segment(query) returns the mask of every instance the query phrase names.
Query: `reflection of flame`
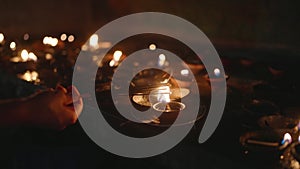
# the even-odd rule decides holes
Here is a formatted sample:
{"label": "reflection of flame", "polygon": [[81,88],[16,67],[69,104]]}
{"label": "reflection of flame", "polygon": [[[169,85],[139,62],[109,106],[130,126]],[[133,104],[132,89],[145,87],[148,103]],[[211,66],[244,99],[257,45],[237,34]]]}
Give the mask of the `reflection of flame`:
{"label": "reflection of flame", "polygon": [[292,138],[290,134],[289,133],[285,133],[284,136],[284,137],[281,143],[283,144],[287,143],[288,144],[292,142]]}
{"label": "reflection of flame", "polygon": [[162,87],[158,87],[157,96],[157,101],[165,103],[169,103],[171,101],[170,98],[170,87],[168,86],[160,86]]}

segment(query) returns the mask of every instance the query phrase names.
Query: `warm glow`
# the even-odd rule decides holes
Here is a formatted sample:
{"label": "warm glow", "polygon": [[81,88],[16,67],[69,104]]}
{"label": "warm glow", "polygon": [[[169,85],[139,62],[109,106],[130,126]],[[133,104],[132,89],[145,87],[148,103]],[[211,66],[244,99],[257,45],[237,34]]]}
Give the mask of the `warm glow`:
{"label": "warm glow", "polygon": [[285,133],[284,136],[283,141],[282,139],[282,144],[288,143],[288,144],[292,142],[292,138],[290,134],[289,133]]}
{"label": "warm glow", "polygon": [[99,47],[98,42],[99,38],[97,34],[93,34],[90,38],[89,41],[89,45],[94,48],[98,48]]}
{"label": "warm glow", "polygon": [[21,52],[21,57],[23,61],[27,61],[29,57],[29,54],[27,50],[25,49],[24,48]]}
{"label": "warm glow", "polygon": [[17,49],[16,48],[16,43],[15,42],[11,42],[10,44],[10,48],[13,50]]}
{"label": "warm glow", "polygon": [[28,60],[38,61],[37,60],[37,56],[32,52],[31,51],[28,55]]}
{"label": "warm glow", "polygon": [[101,42],[99,45],[100,48],[105,48],[103,49],[109,48],[113,45],[109,42]]}
{"label": "warm glow", "polygon": [[158,64],[159,66],[163,66],[164,65],[166,60],[166,56],[164,54],[160,54],[159,57]]}
{"label": "warm glow", "polygon": [[68,38],[68,42],[73,42],[75,39],[74,35],[70,35]]}
{"label": "warm glow", "polygon": [[190,75],[189,74],[189,71],[187,69],[183,69],[182,71],[181,69],[181,75],[186,76]]}
{"label": "warm glow", "polygon": [[14,63],[18,62],[21,62],[23,60],[19,57],[17,56],[10,59],[11,62],[16,62]]}
{"label": "warm glow", "polygon": [[109,63],[110,68],[111,67],[115,66],[115,63],[117,63],[113,60],[112,59]]}
{"label": "warm glow", "polygon": [[0,33],[0,42],[1,44],[4,40],[4,34],[2,33]]}
{"label": "warm glow", "polygon": [[218,77],[221,75],[221,72],[219,68],[215,68],[214,70],[214,74],[217,78]]}
{"label": "warm glow", "polygon": [[169,103],[171,101],[170,98],[170,87],[168,86],[160,86],[162,87],[158,87],[157,96],[157,101],[165,103]]}
{"label": "warm glow", "polygon": [[51,60],[53,57],[51,54],[47,53],[45,56],[46,60]]}
{"label": "warm glow", "polygon": [[29,36],[30,37],[28,33],[24,34],[23,38],[25,41],[29,40]]}
{"label": "warm glow", "polygon": [[117,51],[114,52],[113,57],[114,62],[115,61],[119,61],[122,55],[122,51],[117,50]]}
{"label": "warm glow", "polygon": [[67,35],[66,34],[62,34],[60,37],[61,40],[64,41],[67,39]]}
{"label": "warm glow", "polygon": [[44,37],[43,42],[43,44],[48,45],[50,45],[54,47],[58,44],[58,39],[57,38],[47,37],[48,36]]}
{"label": "warm glow", "polygon": [[32,81],[36,82],[39,82],[40,80],[38,78],[39,74],[38,76],[38,73],[35,71],[30,72],[29,70],[27,71],[23,74],[19,75],[19,79],[20,78],[24,80],[30,82],[34,82]]}
{"label": "warm glow", "polygon": [[150,44],[149,47],[150,50],[156,50],[156,45],[154,44]]}

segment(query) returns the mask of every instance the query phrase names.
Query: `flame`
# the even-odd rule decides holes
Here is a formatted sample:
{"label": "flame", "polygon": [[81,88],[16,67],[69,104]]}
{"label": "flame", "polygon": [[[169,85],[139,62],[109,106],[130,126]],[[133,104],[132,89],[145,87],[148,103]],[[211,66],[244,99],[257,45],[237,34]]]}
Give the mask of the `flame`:
{"label": "flame", "polygon": [[38,78],[39,74],[35,71],[30,72],[28,69],[24,74],[19,75],[20,78],[26,81],[31,82],[39,82],[40,80]]}
{"label": "flame", "polygon": [[149,47],[149,49],[153,51],[154,50],[156,50],[156,45],[154,44],[150,44]]}
{"label": "flame", "polygon": [[169,103],[171,101],[170,98],[170,92],[171,94],[170,89],[170,87],[168,86],[160,86],[162,87],[158,87],[157,92],[157,101],[165,103]]}
{"label": "flame", "polygon": [[4,37],[5,38],[3,33],[0,33],[0,43],[1,43],[4,41]]}
{"label": "flame", "polygon": [[118,62],[123,54],[122,51],[118,50],[114,52],[113,56],[113,60],[117,62]]}
{"label": "flame", "polygon": [[165,65],[166,57],[164,54],[160,54],[159,57],[158,61],[158,65],[161,66]]}
{"label": "flame", "polygon": [[45,38],[44,36],[43,43],[43,44],[48,45],[50,45],[54,47],[57,46],[58,42],[58,39],[56,38],[46,36]]}
{"label": "flame", "polygon": [[97,34],[93,34],[90,38],[89,41],[89,45],[94,48],[96,49],[100,47],[99,46],[98,42],[99,38]]}
{"label": "flame", "polygon": [[21,57],[23,61],[27,61],[29,57],[29,54],[27,50],[25,49],[24,48],[21,52]]}
{"label": "flame", "polygon": [[68,38],[68,42],[73,42],[75,39],[74,35],[70,35]]}
{"label": "flame", "polygon": [[16,48],[16,43],[14,41],[10,43],[10,48],[13,50],[17,49]]}
{"label": "flame", "polygon": [[289,145],[292,141],[292,137],[289,133],[285,133],[283,139],[281,143],[283,144],[288,143]]}
{"label": "flame", "polygon": [[67,39],[67,35],[66,34],[62,34],[60,37],[61,40],[64,41]]}

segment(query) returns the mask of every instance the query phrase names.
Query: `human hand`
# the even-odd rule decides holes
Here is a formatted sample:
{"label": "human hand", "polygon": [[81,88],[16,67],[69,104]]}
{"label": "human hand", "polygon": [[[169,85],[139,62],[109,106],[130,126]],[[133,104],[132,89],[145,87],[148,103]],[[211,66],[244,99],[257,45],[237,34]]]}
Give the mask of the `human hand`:
{"label": "human hand", "polygon": [[[69,87],[68,90],[63,87],[59,85],[56,89],[49,89],[45,91],[40,91],[33,95],[28,98],[26,102],[27,102],[28,112],[26,117],[29,124],[37,127],[55,129],[61,130],[69,125],[74,124],[77,120],[83,108],[83,101],[76,87],[72,86]],[[75,96],[72,98],[72,94]]]}

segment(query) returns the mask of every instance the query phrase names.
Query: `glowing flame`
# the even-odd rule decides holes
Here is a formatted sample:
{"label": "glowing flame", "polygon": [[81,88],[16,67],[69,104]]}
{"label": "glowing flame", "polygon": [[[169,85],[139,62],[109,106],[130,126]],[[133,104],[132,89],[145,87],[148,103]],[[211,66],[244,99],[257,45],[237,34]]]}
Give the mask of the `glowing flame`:
{"label": "glowing flame", "polygon": [[45,56],[46,60],[51,60],[53,57],[51,54],[47,53]]}
{"label": "glowing flame", "polygon": [[16,50],[16,43],[15,42],[11,42],[10,44],[10,48],[13,50]]}
{"label": "glowing flame", "polygon": [[218,77],[221,75],[221,72],[219,68],[215,68],[214,70],[214,74],[217,78]]}
{"label": "glowing flame", "polygon": [[54,47],[58,44],[58,39],[56,38],[54,38],[46,36],[45,38],[44,36],[43,43],[43,44],[48,45],[50,45]]}
{"label": "glowing flame", "polygon": [[113,57],[114,62],[115,61],[119,61],[120,59],[123,54],[122,55],[122,51],[118,50],[114,52]]}
{"label": "glowing flame", "polygon": [[35,71],[29,72],[31,71],[27,71],[23,74],[19,75],[20,78],[26,81],[31,82],[36,81],[34,82],[39,82],[38,75],[39,74]]}
{"label": "glowing flame", "polygon": [[163,66],[164,65],[166,60],[166,56],[164,54],[160,54],[159,56],[158,63],[159,66]]}
{"label": "glowing flame", "polygon": [[21,52],[21,57],[23,61],[27,61],[29,57],[29,54],[27,50],[25,49],[24,48]]}
{"label": "glowing flame", "polygon": [[154,44],[150,44],[149,47],[150,50],[156,50],[156,45]]}
{"label": "glowing flame", "polygon": [[292,142],[292,138],[290,134],[289,133],[285,133],[284,136],[283,140],[282,140],[281,144],[290,144]]}
{"label": "glowing flame", "polygon": [[0,33],[0,42],[1,44],[4,40],[4,34],[2,33]]}
{"label": "glowing flame", "polygon": [[67,39],[67,35],[66,34],[62,34],[60,37],[61,41],[65,41]]}
{"label": "glowing flame", "polygon": [[109,63],[110,68],[111,67],[115,66],[116,62],[113,60],[112,59]]}
{"label": "glowing flame", "polygon": [[37,56],[32,52],[31,51],[28,55],[28,60],[38,61],[37,60]]}
{"label": "glowing flame", "polygon": [[68,42],[73,42],[75,39],[74,35],[70,35],[68,38]]}
{"label": "glowing flame", "polygon": [[168,86],[160,86],[162,87],[158,87],[157,94],[157,101],[165,103],[169,103],[171,101],[170,98],[170,92],[171,94],[170,89],[170,87]]}
{"label": "glowing flame", "polygon": [[189,74],[189,71],[187,69],[183,69],[182,71],[181,69],[181,75],[186,76],[190,75]]}
{"label": "glowing flame", "polygon": [[89,45],[92,47],[97,49],[99,47],[98,42],[99,38],[97,34],[93,34],[90,38],[89,41]]}

